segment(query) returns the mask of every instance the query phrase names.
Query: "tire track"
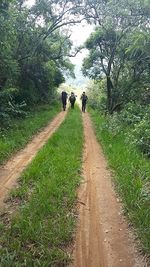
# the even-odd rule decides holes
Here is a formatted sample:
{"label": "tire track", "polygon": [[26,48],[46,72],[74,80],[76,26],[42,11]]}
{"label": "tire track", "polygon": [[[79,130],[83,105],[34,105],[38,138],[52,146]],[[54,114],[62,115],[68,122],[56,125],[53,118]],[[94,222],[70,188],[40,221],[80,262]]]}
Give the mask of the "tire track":
{"label": "tire track", "polygon": [[108,170],[105,158],[104,159],[103,153],[96,139],[89,115],[87,113],[83,115],[84,130],[85,140],[85,147],[83,161],[83,174],[84,180],[82,183],[78,193],[79,211],[79,218],[73,254],[74,261],[69,267],[142,267],[147,266],[142,261],[140,257],[137,256],[133,239],[129,234],[128,227],[121,213],[121,207],[113,188],[111,181],[110,173]]}
{"label": "tire track", "polygon": [[65,118],[66,114],[66,112],[60,112],[41,132],[33,137],[32,141],[27,144],[27,146],[16,154],[9,160],[7,162],[4,166],[0,167],[0,207],[2,207],[4,203],[4,199],[7,197],[8,193],[13,186],[16,185],[17,180],[20,176],[22,172],[33,159],[41,148],[47,141],[58,128]]}

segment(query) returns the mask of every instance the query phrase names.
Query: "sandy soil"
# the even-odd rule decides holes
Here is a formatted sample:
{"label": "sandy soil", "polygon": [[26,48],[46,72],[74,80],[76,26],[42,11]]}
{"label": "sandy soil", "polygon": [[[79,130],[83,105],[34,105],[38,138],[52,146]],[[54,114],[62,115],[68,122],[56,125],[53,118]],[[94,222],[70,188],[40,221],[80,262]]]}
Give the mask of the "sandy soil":
{"label": "sandy soil", "polygon": [[16,185],[17,180],[20,176],[22,172],[32,160],[35,156],[39,150],[47,141],[51,136],[58,128],[64,119],[66,115],[66,112],[60,112],[40,133],[35,136],[32,140],[27,146],[12,157],[4,166],[0,167],[0,206],[1,208],[4,204],[4,200],[7,196],[10,189],[15,185]]}
{"label": "sandy soil", "polygon": [[85,140],[85,147],[83,163],[83,175],[84,179],[78,193],[79,213],[79,221],[76,235],[73,255],[74,261],[71,267],[140,267],[147,266],[137,255],[133,240],[128,231],[128,226],[123,217],[120,203],[114,191],[111,181],[111,174],[107,167],[105,157],[104,159],[103,153],[96,139],[89,115],[86,112],[83,116]]}

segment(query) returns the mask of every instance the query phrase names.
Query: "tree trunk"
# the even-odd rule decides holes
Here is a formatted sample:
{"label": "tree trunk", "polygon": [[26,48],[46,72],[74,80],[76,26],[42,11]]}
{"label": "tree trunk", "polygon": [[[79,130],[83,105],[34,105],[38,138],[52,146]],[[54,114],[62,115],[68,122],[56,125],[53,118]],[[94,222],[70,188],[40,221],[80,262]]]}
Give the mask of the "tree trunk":
{"label": "tree trunk", "polygon": [[112,103],[113,105],[112,100],[112,92],[113,86],[110,76],[107,76],[107,109],[110,114],[112,113]]}

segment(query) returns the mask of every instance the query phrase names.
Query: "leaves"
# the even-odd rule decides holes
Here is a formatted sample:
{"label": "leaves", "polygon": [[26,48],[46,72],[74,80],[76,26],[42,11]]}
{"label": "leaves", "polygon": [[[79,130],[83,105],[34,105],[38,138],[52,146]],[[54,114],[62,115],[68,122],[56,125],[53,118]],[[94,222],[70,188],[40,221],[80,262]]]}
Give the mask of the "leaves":
{"label": "leaves", "polygon": [[[93,2],[86,0],[87,5],[85,15],[88,21],[94,21],[97,26],[95,27],[94,31],[90,36],[85,43],[85,47],[89,50],[89,55],[84,59],[83,66],[83,74],[97,80],[102,79],[102,77],[107,80],[107,84],[106,88],[107,92],[107,108],[110,113],[112,113],[120,103],[125,103],[132,100],[140,99],[144,102],[149,103],[149,94],[146,90],[149,86],[149,66],[150,60],[149,53],[150,39],[149,35],[147,14],[143,8],[143,4],[140,0],[132,1],[117,1],[113,0],[109,1],[98,1],[96,0]],[[146,7],[148,3],[144,2],[144,6]],[[141,93],[145,91],[143,95]]]}
{"label": "leaves", "polygon": [[[55,93],[55,89],[60,83],[64,82],[64,75],[65,73],[73,75],[73,66],[69,59],[72,44],[69,38],[67,31],[59,29],[70,23],[73,24],[80,19],[74,13],[76,7],[80,5],[80,1],[75,1],[46,0],[36,1],[34,5],[30,8],[25,5],[25,1],[16,0],[10,1],[3,0],[0,5],[0,90],[6,92],[8,88],[12,87],[17,88],[18,93],[13,100],[13,105],[19,106],[24,100],[28,106],[42,102],[50,102],[54,97]],[[7,111],[10,107],[8,98],[3,99],[2,107],[8,115]],[[12,115],[16,115],[12,110]]]}

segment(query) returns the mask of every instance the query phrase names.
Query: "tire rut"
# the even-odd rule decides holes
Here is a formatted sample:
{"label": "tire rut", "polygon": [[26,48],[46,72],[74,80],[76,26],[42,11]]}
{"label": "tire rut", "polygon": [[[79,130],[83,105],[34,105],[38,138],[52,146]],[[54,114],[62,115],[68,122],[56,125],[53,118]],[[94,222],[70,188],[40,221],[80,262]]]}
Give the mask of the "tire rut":
{"label": "tire rut", "polygon": [[97,142],[89,115],[87,113],[83,115],[84,130],[85,140],[85,145],[83,161],[83,175],[84,179],[78,192],[79,214],[79,219],[73,252],[74,261],[69,267],[141,267],[148,266],[143,263],[141,258],[137,255],[134,243],[133,238],[129,232],[127,224],[121,213],[123,212],[114,190],[111,181],[111,175],[109,171],[101,148]]}
{"label": "tire rut", "polygon": [[22,172],[33,159],[41,148],[47,141],[58,128],[65,118],[66,114],[66,112],[60,112],[40,133],[34,136],[32,140],[29,142],[25,148],[21,150],[17,153],[9,160],[8,160],[6,164],[1,167],[0,168],[0,206],[1,208],[4,204],[4,200],[7,196],[11,188],[16,185],[17,181],[17,180],[20,176]]}

